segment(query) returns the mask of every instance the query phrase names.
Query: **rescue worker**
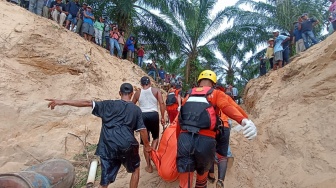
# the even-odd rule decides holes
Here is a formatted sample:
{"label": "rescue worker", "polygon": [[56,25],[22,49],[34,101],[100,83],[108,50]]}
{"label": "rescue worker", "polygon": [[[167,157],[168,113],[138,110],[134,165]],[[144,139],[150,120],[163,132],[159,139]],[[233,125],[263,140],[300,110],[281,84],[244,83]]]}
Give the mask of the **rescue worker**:
{"label": "rescue worker", "polygon": [[187,96],[183,102],[180,110],[179,123],[176,133],[178,137],[177,156],[177,169],[180,174],[179,179],[179,186],[182,188],[188,188],[192,187],[193,173],[196,169],[197,174],[196,183],[196,188],[205,188],[207,185],[207,178],[209,170],[214,162],[216,149],[216,127],[220,123],[216,115],[220,115],[219,112],[226,114],[230,118],[240,123],[243,127],[245,137],[250,140],[256,137],[257,133],[257,129],[252,121],[248,119],[238,110],[231,103],[232,99],[221,91],[214,89],[217,79],[216,74],[210,70],[205,70],[198,76],[198,86],[189,91]]}
{"label": "rescue worker", "polygon": [[182,101],[181,92],[181,86],[174,83],[172,83],[167,95],[166,103],[166,107],[169,119],[169,122],[172,123],[178,114],[178,113],[180,110]]}
{"label": "rescue worker", "polygon": [[[217,112],[217,114],[220,114],[220,118],[222,122],[222,126],[219,128],[220,132],[217,132],[216,139],[217,142],[216,147],[216,155],[218,171],[218,179],[216,184],[216,188],[224,188],[224,181],[227,169],[229,145],[230,133],[231,126],[228,117],[222,112]],[[242,108],[234,101],[229,99],[228,102],[233,106],[246,118],[248,118],[248,116]],[[209,171],[208,180],[212,183],[214,183],[216,179],[215,180],[214,173],[214,165],[212,165],[212,167]],[[224,88],[220,86],[215,87],[223,92],[225,92]]]}

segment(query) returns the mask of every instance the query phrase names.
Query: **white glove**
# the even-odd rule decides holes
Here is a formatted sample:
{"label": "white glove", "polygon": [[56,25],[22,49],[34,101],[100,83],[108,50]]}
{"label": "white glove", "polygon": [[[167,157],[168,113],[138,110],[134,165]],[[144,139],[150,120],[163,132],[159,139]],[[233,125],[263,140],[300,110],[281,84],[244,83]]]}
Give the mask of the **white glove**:
{"label": "white glove", "polygon": [[181,106],[178,106],[177,111],[179,112],[181,108]]}
{"label": "white glove", "polygon": [[246,138],[250,140],[254,139],[257,135],[257,129],[253,122],[252,121],[247,119],[243,119],[241,124],[243,127],[243,133]]}

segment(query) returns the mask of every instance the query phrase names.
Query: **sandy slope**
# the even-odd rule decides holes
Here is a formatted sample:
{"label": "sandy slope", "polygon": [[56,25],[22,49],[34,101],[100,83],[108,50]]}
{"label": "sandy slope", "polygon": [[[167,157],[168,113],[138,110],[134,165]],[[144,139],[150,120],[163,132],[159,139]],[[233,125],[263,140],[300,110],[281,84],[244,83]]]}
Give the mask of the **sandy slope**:
{"label": "sandy slope", "polygon": [[236,145],[236,155],[240,155],[239,159],[242,163],[235,166],[235,177],[233,183],[236,187],[248,185],[252,187],[335,187],[336,179],[336,143],[335,136],[336,132],[334,119],[336,112],[336,60],[336,34],[298,56],[291,64],[280,70],[251,81],[247,86],[245,92],[245,105],[259,128],[259,135],[257,140],[249,144],[245,143]]}
{"label": "sandy slope", "polygon": [[[83,149],[80,140],[68,134],[69,132],[84,137],[86,127],[91,131],[87,139],[88,143],[97,143],[100,129],[100,120],[89,114],[91,109],[79,109],[67,107],[58,107],[53,112],[46,108],[47,103],[42,99],[49,98],[78,99],[118,99],[118,86],[126,80],[139,88],[139,79],[145,73],[131,63],[111,57],[107,51],[85,41],[81,37],[62,28],[52,21],[34,15],[2,0],[0,4],[2,8],[0,23],[0,94],[0,172],[18,171],[36,163],[54,157],[72,159],[75,154],[81,153]],[[235,158],[234,166],[229,170],[225,184],[229,187],[310,187],[334,187],[336,180],[336,157],[335,124],[333,119],[336,113],[335,95],[336,89],[336,66],[335,61],[336,35],[330,37],[324,42],[313,47],[282,69],[250,82],[247,87],[245,95],[246,107],[259,129],[258,138],[250,143],[239,133],[232,133],[231,145]],[[177,187],[177,183],[165,183],[155,174],[147,174],[142,167],[139,187]],[[122,169],[113,187],[127,187],[130,176]],[[84,55],[91,57],[89,62]]]}

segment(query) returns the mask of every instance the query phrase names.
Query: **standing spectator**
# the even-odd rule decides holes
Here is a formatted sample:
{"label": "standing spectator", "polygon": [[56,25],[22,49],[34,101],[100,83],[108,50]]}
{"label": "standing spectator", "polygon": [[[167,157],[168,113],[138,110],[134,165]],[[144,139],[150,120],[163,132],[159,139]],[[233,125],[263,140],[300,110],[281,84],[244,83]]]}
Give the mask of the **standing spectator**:
{"label": "standing spectator", "polygon": [[40,16],[42,16],[42,11],[44,4],[44,0],[30,0],[29,3],[29,11],[36,14]]}
{"label": "standing spectator", "polygon": [[171,75],[167,72],[165,75],[165,85],[170,83]]}
{"label": "standing spectator", "polygon": [[107,21],[105,19],[104,26],[104,37],[105,43],[105,47],[108,51],[110,49],[110,45],[109,40],[110,42],[110,36],[109,38],[110,34],[110,27]]}
{"label": "standing spectator", "polygon": [[279,31],[274,31],[273,34],[275,39],[274,54],[274,63],[273,70],[277,70],[277,68],[282,68],[283,56],[283,46],[282,48],[283,43],[289,40],[290,40],[290,38],[282,35],[279,35]]}
{"label": "standing spectator", "polygon": [[142,67],[143,62],[143,58],[145,53],[143,45],[140,45],[142,46],[138,49],[137,53],[138,61],[138,66],[141,67]]}
{"label": "standing spectator", "polygon": [[232,98],[233,94],[232,96],[232,86],[229,84],[227,84],[225,88],[225,94],[226,94]]}
{"label": "standing spectator", "polygon": [[332,4],[330,5],[329,10],[330,14],[329,21],[331,22],[333,30],[335,31],[336,29],[336,0],[329,0]]}
{"label": "standing spectator", "polygon": [[270,64],[270,68],[273,69],[274,53],[274,39],[272,38],[271,37],[268,41],[269,46],[267,48],[266,53],[265,55],[267,59],[268,59]]}
{"label": "standing spectator", "polygon": [[68,3],[68,11],[69,13],[67,17],[66,26],[67,29],[70,29],[70,22],[71,24],[71,30],[74,29],[75,24],[76,26],[77,20],[77,13],[79,12],[80,6],[78,0],[75,0]]}
{"label": "standing spectator", "polygon": [[158,72],[160,80],[160,82],[163,86],[166,76],[166,74],[163,68],[163,66],[160,66],[160,70],[159,68]]}
{"label": "standing spectator", "polygon": [[[289,45],[290,41],[288,40],[289,41],[284,41],[282,46],[283,48],[283,66],[287,65],[289,62],[289,52],[290,54],[289,49]],[[288,37],[290,37],[285,33],[281,33],[281,35]]]}
{"label": "standing spectator", "polygon": [[125,44],[125,37],[124,36],[125,32],[123,31],[121,31],[120,34],[118,41],[119,45],[121,50],[123,51]]}
{"label": "standing spectator", "polygon": [[50,7],[50,11],[53,19],[54,21],[58,22],[58,16],[59,18],[59,25],[62,26],[63,26],[63,24],[66,18],[68,13],[66,12],[66,8],[65,4],[62,3],[62,0],[57,0],[53,2],[52,2]]}
{"label": "standing spectator", "polygon": [[[296,49],[296,53],[299,53],[305,51],[306,47],[305,49],[304,41],[303,40],[301,31],[297,28],[299,27],[294,27],[293,37],[292,42],[293,46],[295,44]],[[300,17],[299,21],[294,23],[295,26],[297,24],[295,23],[300,23],[301,19]]]}
{"label": "standing spectator", "polygon": [[49,7],[51,7],[51,4],[53,0],[44,0],[44,2],[42,10],[42,16],[49,19],[50,18],[50,14]]}
{"label": "standing spectator", "polygon": [[232,89],[233,99],[234,99],[236,103],[237,101],[235,100],[238,100],[238,90],[233,84]]}
{"label": "standing spectator", "polygon": [[302,34],[302,35],[304,42],[306,50],[307,49],[310,47],[309,44],[308,39],[310,38],[311,41],[313,45],[318,43],[313,32],[313,27],[319,23],[319,21],[317,19],[313,18],[308,18],[308,14],[306,13],[305,12],[302,16],[302,20],[303,20],[301,24],[299,24],[299,27],[298,27]]}
{"label": "standing spectator", "polygon": [[96,44],[100,45],[101,47],[102,43],[102,38],[104,27],[104,18],[102,17],[100,17],[98,22],[98,20],[95,21],[94,26],[95,36],[95,40]]}
{"label": "standing spectator", "polygon": [[77,15],[77,20],[76,33],[80,34],[82,37],[82,26],[84,18],[84,11],[86,11],[87,7],[87,3],[83,3],[82,8],[81,7]]}
{"label": "standing spectator", "polygon": [[169,84],[170,83],[171,84],[175,84],[175,86],[177,82],[176,75],[174,74],[172,74],[170,80]]}
{"label": "standing spectator", "polygon": [[116,25],[115,28],[114,26],[110,32],[110,53],[113,57],[114,53],[114,47],[116,47],[116,48],[118,52],[118,53],[117,57],[121,58],[121,51],[118,41],[120,34]]}
{"label": "standing spectator", "polygon": [[156,82],[156,75],[157,69],[155,60],[153,58],[151,65],[150,63],[148,75],[151,76]]}
{"label": "standing spectator", "polygon": [[260,72],[260,76],[262,76],[266,74],[266,67],[265,58],[264,60],[261,56],[260,59],[260,64],[259,68]]}
{"label": "standing spectator", "polygon": [[177,83],[176,84],[181,86],[181,88],[183,84],[182,79],[183,78],[179,77],[177,79]]}
{"label": "standing spectator", "polygon": [[128,51],[127,56],[128,60],[133,62],[134,58],[134,53],[135,49],[134,44],[135,44],[135,40],[133,36],[130,36],[126,43],[126,44]]}
{"label": "standing spectator", "polygon": [[93,14],[92,11],[92,7],[88,5],[86,11],[83,12],[84,17],[83,22],[83,26],[82,31],[84,34],[84,38],[89,41],[92,41],[92,38],[94,34],[93,21],[95,19]]}

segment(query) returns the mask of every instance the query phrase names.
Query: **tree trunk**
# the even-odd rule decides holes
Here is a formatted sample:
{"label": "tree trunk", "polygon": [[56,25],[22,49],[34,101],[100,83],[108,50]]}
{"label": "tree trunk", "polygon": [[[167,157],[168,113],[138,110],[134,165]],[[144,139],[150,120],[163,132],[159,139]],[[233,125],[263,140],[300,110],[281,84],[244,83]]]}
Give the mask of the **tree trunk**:
{"label": "tree trunk", "polygon": [[185,75],[186,84],[187,82],[189,84],[190,70],[190,64],[191,60],[192,59],[188,58],[186,63],[186,67],[185,72],[186,70]]}

